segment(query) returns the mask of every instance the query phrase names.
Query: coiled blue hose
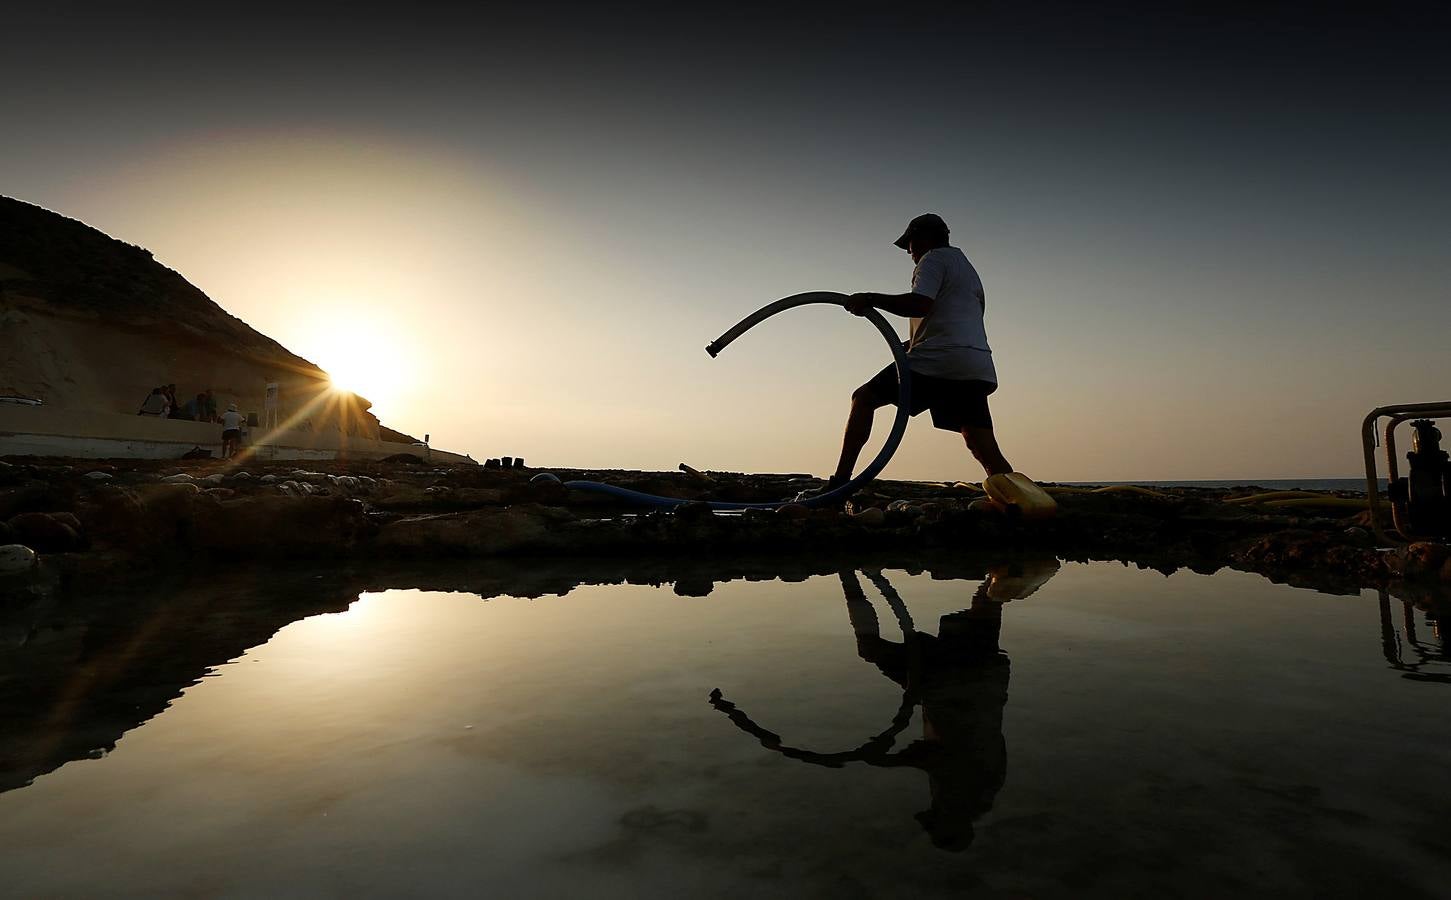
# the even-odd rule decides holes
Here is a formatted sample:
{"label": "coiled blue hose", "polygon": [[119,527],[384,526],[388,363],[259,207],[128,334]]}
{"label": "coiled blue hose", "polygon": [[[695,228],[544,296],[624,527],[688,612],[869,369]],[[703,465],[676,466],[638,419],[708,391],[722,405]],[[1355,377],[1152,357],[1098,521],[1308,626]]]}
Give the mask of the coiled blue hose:
{"label": "coiled blue hose", "polygon": [[[820,506],[841,502],[881,472],[898,448],[910,418],[910,370],[900,337],[880,313],[869,308],[863,316],[882,334],[892,353],[898,377],[897,412],[889,435],[875,458],[855,477],[834,490],[799,501],[805,506]],[[819,303],[846,307],[848,295],[832,292],[808,292],[787,297],[769,304],[742,320],[705,348],[713,358],[740,336],[761,322],[781,312],[805,305]],[[575,480],[563,483],[567,488],[606,494],[641,505],[659,508],[672,508],[691,501],[650,494],[600,482]],[[773,509],[792,502],[783,500],[765,503],[742,503],[707,501],[710,508],[716,510]]]}

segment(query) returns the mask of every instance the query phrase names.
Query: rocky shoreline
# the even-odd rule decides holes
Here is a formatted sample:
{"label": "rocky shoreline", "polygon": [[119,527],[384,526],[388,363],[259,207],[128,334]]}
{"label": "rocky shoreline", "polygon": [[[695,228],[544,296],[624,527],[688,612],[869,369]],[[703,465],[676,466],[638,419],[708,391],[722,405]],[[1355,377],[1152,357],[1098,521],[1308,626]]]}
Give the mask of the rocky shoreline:
{"label": "rocky shoreline", "polygon": [[[813,510],[798,506],[722,515],[694,502],[669,511],[643,511],[607,496],[573,491],[548,480],[531,480],[538,470],[435,465],[407,457],[381,461],[228,464],[216,461],[14,459],[0,467],[0,565],[7,569],[0,591],[35,582],[43,572],[168,569],[221,560],[421,561],[448,558],[545,557],[697,557],[749,554],[802,558],[875,551],[962,550],[1049,554],[1069,560],[1117,560],[1163,571],[1237,569],[1295,585],[1340,593],[1372,587],[1435,597],[1451,586],[1451,561],[1443,545],[1379,548],[1347,491],[1332,508],[1245,503],[1260,490],[1188,488],[1091,492],[1066,488],[1057,494],[1061,513],[1050,521],[1027,523],[969,507],[982,495],[968,485],[878,481],[843,510]],[[820,482],[806,476],[684,472],[607,472],[554,469],[559,478],[590,479],[688,500],[777,501]]]}

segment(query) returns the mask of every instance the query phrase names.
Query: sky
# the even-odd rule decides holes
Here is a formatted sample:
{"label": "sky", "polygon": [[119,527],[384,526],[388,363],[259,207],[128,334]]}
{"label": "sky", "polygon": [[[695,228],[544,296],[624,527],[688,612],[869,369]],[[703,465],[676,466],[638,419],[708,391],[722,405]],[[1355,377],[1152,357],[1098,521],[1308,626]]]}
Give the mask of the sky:
{"label": "sky", "polygon": [[[1305,5],[1228,16],[1223,5],[1097,9],[1055,4],[730,5],[707,12],[662,5],[490,9],[358,4],[51,4],[6,12],[10,40],[0,58],[0,193],[45,206],[148,249],[230,311],[371,399],[384,423],[476,457],[523,455],[531,465],[829,473],[852,391],[889,360],[875,329],[839,309],[815,306],[770,319],[713,360],[702,347],[762,304],[803,290],[906,292],[912,262],[891,243],[917,213],[939,212],[986,283],[988,332],[1001,384],[991,401],[999,440],[1015,467],[1042,481],[1342,477],[1360,471],[1359,420],[1374,405],[1447,399],[1451,389],[1451,171],[1444,162],[1451,131],[1451,15],[1425,4],[1338,17]],[[975,480],[981,473],[956,436],[917,418],[886,477]],[[891,420],[880,411],[868,459]]]}

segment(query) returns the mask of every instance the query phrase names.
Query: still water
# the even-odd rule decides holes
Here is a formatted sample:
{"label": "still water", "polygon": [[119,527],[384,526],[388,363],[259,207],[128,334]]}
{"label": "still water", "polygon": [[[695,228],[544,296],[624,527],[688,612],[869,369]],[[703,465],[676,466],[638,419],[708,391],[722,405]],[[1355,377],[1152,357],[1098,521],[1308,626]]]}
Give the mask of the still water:
{"label": "still water", "polygon": [[104,614],[49,610],[0,652],[7,737],[0,745],[0,895],[19,897],[457,897],[1444,896],[1451,870],[1451,663],[1433,617],[1373,592],[1333,597],[1237,573],[1162,575],[1112,564],[1019,560],[952,577],[885,568],[780,580],[585,585],[539,598],[411,589],[355,591],[324,613],[292,612],[260,586],[188,587],[169,599],[112,603]]}

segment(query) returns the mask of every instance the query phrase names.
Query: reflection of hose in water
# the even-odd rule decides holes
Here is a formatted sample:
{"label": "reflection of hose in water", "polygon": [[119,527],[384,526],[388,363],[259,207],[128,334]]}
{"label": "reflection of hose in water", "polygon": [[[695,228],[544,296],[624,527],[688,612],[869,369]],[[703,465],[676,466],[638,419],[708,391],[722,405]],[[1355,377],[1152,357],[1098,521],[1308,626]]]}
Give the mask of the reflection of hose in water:
{"label": "reflection of hose in water", "polygon": [[[867,309],[863,316],[876,327],[891,348],[898,376],[897,413],[890,432],[877,456],[855,477],[836,489],[798,501],[807,506],[827,505],[845,500],[861,486],[870,481],[887,465],[900,443],[910,418],[910,373],[900,337],[889,323],[875,310]],[[791,296],[767,305],[739,322],[705,349],[713,357],[748,330],[768,318],[786,310],[817,303],[846,306],[847,295],[831,292],[809,292]],[[606,494],[642,505],[667,508],[672,508],[691,501],[645,493],[598,482],[577,480],[564,483],[567,488]],[[786,501],[762,503],[740,503],[708,501],[711,509],[777,508]]]}
{"label": "reflection of hose in water", "polygon": [[[909,674],[901,702],[888,727],[859,746],[850,750],[828,753],[822,753],[783,744],[779,735],[759,725],[733,703],[724,698],[719,688],[713,689],[709,696],[710,706],[724,713],[737,727],[758,739],[762,745],[787,757],[822,766],[839,768],[849,761],[869,761],[877,765],[892,765],[889,751],[898,735],[910,725],[914,709],[919,700],[917,685],[920,680],[921,662],[918,641],[913,639],[914,627],[910,614],[899,595],[881,572],[865,573],[882,594],[902,630],[904,643],[908,651]],[[840,575],[843,589],[849,603],[853,601],[866,602],[865,594],[854,571],[843,571]]]}

